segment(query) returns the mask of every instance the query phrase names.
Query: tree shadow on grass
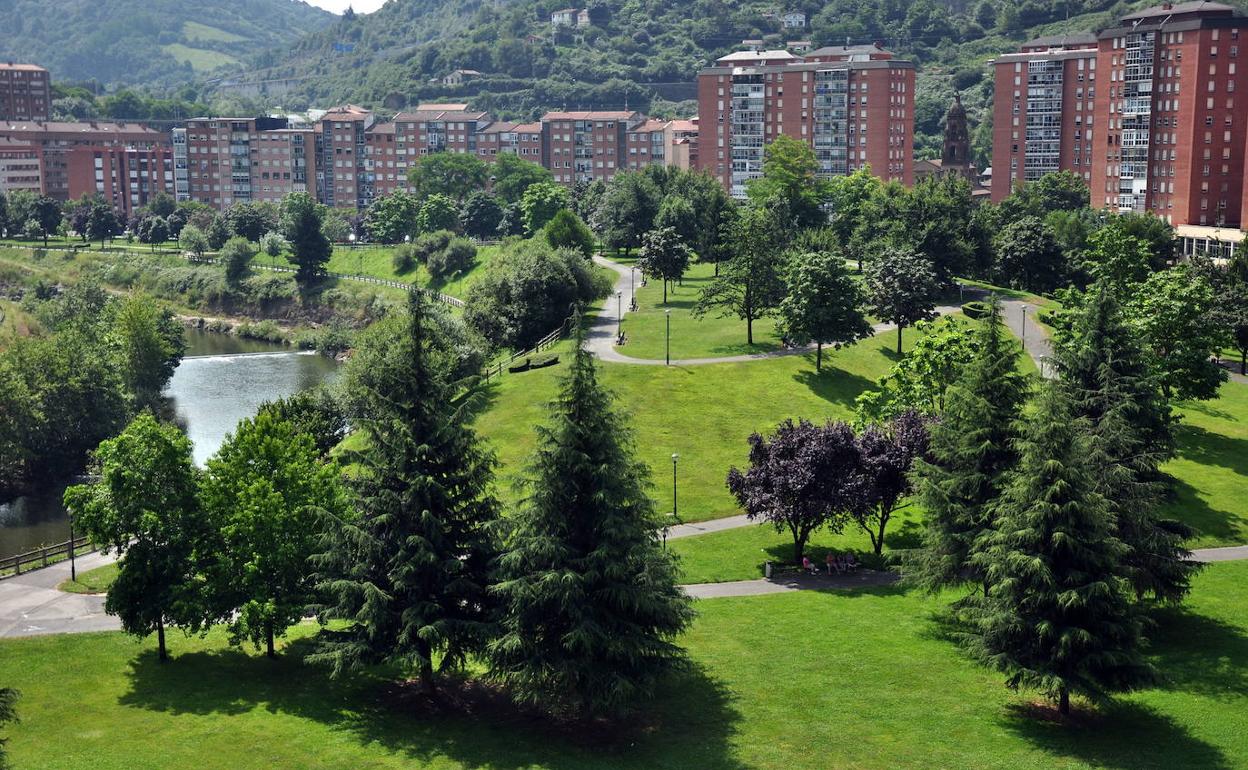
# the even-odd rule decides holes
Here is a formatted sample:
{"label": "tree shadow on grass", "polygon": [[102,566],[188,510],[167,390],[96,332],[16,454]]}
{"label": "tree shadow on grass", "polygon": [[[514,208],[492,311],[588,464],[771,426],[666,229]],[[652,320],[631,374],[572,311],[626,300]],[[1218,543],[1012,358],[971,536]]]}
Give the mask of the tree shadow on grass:
{"label": "tree shadow on grass", "polygon": [[1233,438],[1192,425],[1184,425],[1178,432],[1178,456],[1185,460],[1204,465],[1212,465],[1228,469],[1240,475],[1248,477],[1248,439]]}
{"label": "tree shadow on grass", "polygon": [[[509,770],[538,766],[560,770],[591,766],[624,769],[707,767],[745,770],[731,754],[731,743],[740,719],[729,690],[695,665],[672,676],[651,702],[642,705],[640,721],[620,727],[610,739],[588,738],[567,727],[551,728],[549,721],[495,701],[478,709],[434,708],[412,697],[385,671],[362,673],[334,680],[325,669],[303,663],[303,657],[314,648],[314,639],[293,641],[275,661],[229,649],[176,655],[170,663],[159,663],[154,652],[143,652],[131,662],[130,691],[120,698],[120,705],[179,715],[236,716],[260,709],[321,723],[353,736],[361,747],[372,743],[423,766],[444,757],[464,767]],[[307,751],[322,753],[323,747],[309,746]]]}
{"label": "tree shadow on grass", "polygon": [[821,399],[851,408],[860,394],[877,386],[875,382],[867,378],[835,367],[825,366],[819,374],[814,371],[812,362],[812,369],[797,371],[793,376],[794,380],[806,386]]}
{"label": "tree shadow on grass", "polygon": [[1248,696],[1248,636],[1243,629],[1219,619],[1196,613],[1184,607],[1165,607],[1154,610],[1152,617],[1156,624],[1149,632],[1150,648],[1154,662],[1162,678],[1160,689],[1188,692],[1219,700],[1239,699]]}
{"label": "tree shadow on grass", "polygon": [[1196,488],[1184,481],[1175,479],[1174,484],[1174,495],[1165,502],[1161,509],[1163,515],[1179,520],[1193,527],[1198,535],[1212,537],[1224,541],[1237,540],[1242,537],[1243,521],[1232,512],[1214,509],[1203,499],[1199,496]]}

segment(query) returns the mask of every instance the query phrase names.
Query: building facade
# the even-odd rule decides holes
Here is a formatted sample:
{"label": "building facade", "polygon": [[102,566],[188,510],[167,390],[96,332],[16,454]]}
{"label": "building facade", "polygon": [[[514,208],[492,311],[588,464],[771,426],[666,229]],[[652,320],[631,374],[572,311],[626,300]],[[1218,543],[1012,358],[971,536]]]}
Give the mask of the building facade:
{"label": "building facade", "polygon": [[1158,6],[1127,15],[1098,33],[1098,70],[1097,117],[1105,123],[1094,159],[1090,185],[1093,205],[1118,211],[1150,212],[1176,225],[1242,228],[1244,199],[1244,150],[1248,125],[1248,75],[1238,58],[1240,46],[1248,45],[1248,20],[1229,6],[1208,2]]}
{"label": "building facade", "polygon": [[6,139],[0,139],[0,193],[7,193],[20,190],[41,194],[43,189],[42,164],[39,148],[34,144]]}
{"label": "building facade", "polygon": [[36,65],[11,62],[0,62],[0,121],[49,121],[51,114],[51,83],[48,71]]}
{"label": "building facade", "polygon": [[998,202],[1008,196],[1018,185],[1055,171],[1071,171],[1090,183],[1096,133],[1095,111],[1097,59],[1097,43],[1095,35],[1084,33],[1039,38],[1024,44],[1019,52],[1003,55],[992,62],[995,76],[993,111],[992,200]]}
{"label": "building facade", "polygon": [[540,123],[542,130],[542,156],[557,182],[570,186],[581,182],[610,181],[617,172],[627,168],[628,132],[643,124],[644,119],[639,113],[628,111],[579,111],[575,112],[549,112],[542,116]]}
{"label": "building facade", "polygon": [[146,147],[124,146],[75,146],[64,155],[70,200],[80,198],[83,194],[99,196],[109,203],[126,220],[142,207],[147,205],[158,193],[174,193],[174,168],[172,148],[168,143]]}
{"label": "building facade", "polygon": [[822,177],[844,175],[868,166],[876,176],[910,185],[913,181],[914,85],[916,72],[912,63],[896,59],[880,46],[836,46],[814,50],[802,58],[786,51],[740,52],[720,58],[715,66],[701,72],[698,79],[699,131],[697,166],[720,180],[733,197],[744,198],[748,181],[762,176],[764,147],[782,134],[811,145]]}

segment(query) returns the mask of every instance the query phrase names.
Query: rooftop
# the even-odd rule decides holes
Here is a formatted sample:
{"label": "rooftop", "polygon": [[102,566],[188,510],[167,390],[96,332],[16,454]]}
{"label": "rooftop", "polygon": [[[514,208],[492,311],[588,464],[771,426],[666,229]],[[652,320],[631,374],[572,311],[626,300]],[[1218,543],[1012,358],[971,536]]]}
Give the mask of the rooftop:
{"label": "rooftop", "polygon": [[1120,21],[1133,21],[1174,16],[1192,13],[1210,13],[1232,15],[1236,10],[1231,6],[1213,2],[1198,1],[1175,4],[1165,4],[1144,9],[1121,17]]}
{"label": "rooftop", "polygon": [[45,68],[38,65],[27,63],[19,63],[10,61],[8,62],[0,62],[0,70],[11,70],[37,72],[48,72]]}
{"label": "rooftop", "polygon": [[419,122],[460,121],[478,121],[487,117],[488,113],[481,111],[469,111],[458,109],[454,110],[444,109],[422,109],[420,108],[438,105],[420,105],[417,110],[409,112],[401,112],[394,117],[394,121]]}
{"label": "rooftop", "polygon": [[638,114],[633,111],[562,111],[560,112],[548,112],[542,116],[541,121],[564,120],[630,120]]}
{"label": "rooftop", "polygon": [[763,61],[789,61],[800,62],[803,58],[785,50],[778,50],[756,51],[752,50],[734,52],[721,57],[716,60],[716,64],[730,64]]}
{"label": "rooftop", "polygon": [[814,58],[826,56],[846,56],[884,54],[892,54],[878,44],[861,44],[848,46],[826,46],[807,53],[807,58]]}
{"label": "rooftop", "polygon": [[25,121],[0,121],[0,131],[28,133],[50,132],[69,133],[127,133],[131,134],[140,133],[158,137],[165,136],[164,132],[158,131],[138,123],[89,121],[89,122]]}
{"label": "rooftop", "polygon": [[1025,48],[1057,48],[1073,46],[1096,46],[1098,37],[1092,32],[1084,31],[1080,32],[1042,36],[1026,42],[1020,47]]}
{"label": "rooftop", "polygon": [[420,103],[414,109],[414,111],[467,111],[469,106],[467,103]]}

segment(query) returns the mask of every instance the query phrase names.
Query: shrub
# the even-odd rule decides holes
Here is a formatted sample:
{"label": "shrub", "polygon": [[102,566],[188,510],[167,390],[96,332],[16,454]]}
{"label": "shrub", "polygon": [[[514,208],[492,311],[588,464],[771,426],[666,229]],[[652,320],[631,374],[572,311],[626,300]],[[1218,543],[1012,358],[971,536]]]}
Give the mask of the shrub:
{"label": "shrub", "polygon": [[400,245],[395,248],[392,258],[392,266],[396,274],[403,275],[408,273],[415,269],[417,265],[417,252],[414,244],[406,243]]}
{"label": "shrub", "polygon": [[974,319],[979,319],[987,316],[990,310],[987,303],[980,301],[972,301],[962,305],[962,311],[967,318]]}
{"label": "shrub", "polygon": [[421,263],[427,264],[430,256],[434,253],[444,251],[456,235],[452,232],[445,229],[419,235],[412,244],[414,255]]}
{"label": "shrub", "polygon": [[562,209],[544,226],[544,234],[547,241],[553,248],[561,248],[565,247],[577,250],[586,258],[592,257],[596,246],[596,241],[591,231],[577,215],[568,209]]}
{"label": "shrub", "polygon": [[275,321],[267,319],[259,322],[244,322],[237,327],[236,334],[241,338],[255,339],[278,343],[287,343],[287,337],[284,331],[279,327]]}
{"label": "shrub", "polygon": [[477,250],[474,244],[463,238],[455,238],[450,241],[444,249],[430,254],[426,262],[429,273],[433,279],[439,281],[470,269],[475,262]]}

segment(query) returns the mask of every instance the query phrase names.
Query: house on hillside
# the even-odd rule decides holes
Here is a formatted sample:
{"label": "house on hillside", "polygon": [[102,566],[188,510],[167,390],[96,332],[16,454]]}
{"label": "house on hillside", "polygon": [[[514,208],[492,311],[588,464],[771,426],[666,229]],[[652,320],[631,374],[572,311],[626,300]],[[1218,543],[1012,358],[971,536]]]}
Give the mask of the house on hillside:
{"label": "house on hillside", "polygon": [[579,13],[578,9],[572,8],[553,11],[551,17],[551,24],[553,28],[566,27],[574,27],[577,23],[577,18]]}
{"label": "house on hillside", "polygon": [[801,11],[789,11],[782,14],[781,18],[782,24],[785,29],[805,29],[807,20],[806,14]]}
{"label": "house on hillside", "polygon": [[590,13],[588,9],[581,9],[577,15],[576,26],[579,28],[591,27],[592,21],[590,17]]}
{"label": "house on hillside", "polygon": [[449,86],[458,86],[468,81],[476,79],[482,76],[481,72],[470,69],[457,69],[442,78],[442,84]]}

